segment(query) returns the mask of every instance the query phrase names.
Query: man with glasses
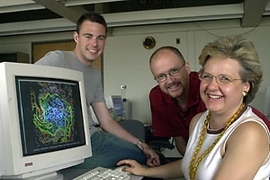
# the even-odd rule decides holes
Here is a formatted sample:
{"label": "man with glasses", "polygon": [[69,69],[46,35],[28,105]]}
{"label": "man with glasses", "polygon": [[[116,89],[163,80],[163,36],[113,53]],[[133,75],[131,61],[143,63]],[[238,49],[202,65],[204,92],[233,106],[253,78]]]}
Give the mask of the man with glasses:
{"label": "man with glasses", "polygon": [[152,116],[152,121],[153,135],[156,137],[166,137],[168,138],[173,137],[177,150],[184,156],[186,144],[189,136],[189,125],[192,117],[198,113],[206,110],[205,106],[200,97],[199,91],[200,81],[197,72],[191,72],[189,65],[185,60],[181,53],[177,48],[169,46],[164,46],[155,51],[150,58],[150,69],[158,85],[151,89],[149,96]]}

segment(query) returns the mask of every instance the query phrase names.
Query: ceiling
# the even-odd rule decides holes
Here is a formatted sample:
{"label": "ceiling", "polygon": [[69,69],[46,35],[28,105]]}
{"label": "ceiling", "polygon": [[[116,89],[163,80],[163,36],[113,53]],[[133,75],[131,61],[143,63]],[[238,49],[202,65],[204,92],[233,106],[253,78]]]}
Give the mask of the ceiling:
{"label": "ceiling", "polygon": [[138,25],[168,23],[198,21],[224,19],[233,19],[237,18],[241,20],[242,27],[255,27],[259,25],[262,17],[270,15],[270,4],[269,0],[18,0],[2,0],[0,3],[0,36],[25,34],[49,32],[66,31],[75,29],[75,23],[82,13],[89,11],[98,12],[104,15],[109,27],[114,27]]}

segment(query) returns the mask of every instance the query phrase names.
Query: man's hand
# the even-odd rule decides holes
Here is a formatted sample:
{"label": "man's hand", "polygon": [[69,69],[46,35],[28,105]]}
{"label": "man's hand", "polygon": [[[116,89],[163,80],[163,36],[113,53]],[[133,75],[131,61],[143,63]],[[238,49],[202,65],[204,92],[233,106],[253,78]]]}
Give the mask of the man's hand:
{"label": "man's hand", "polygon": [[144,154],[147,158],[147,165],[153,167],[153,166],[157,166],[160,165],[160,161],[159,157],[152,148],[145,143],[144,142],[140,142],[140,146],[141,146],[140,148],[143,152]]}

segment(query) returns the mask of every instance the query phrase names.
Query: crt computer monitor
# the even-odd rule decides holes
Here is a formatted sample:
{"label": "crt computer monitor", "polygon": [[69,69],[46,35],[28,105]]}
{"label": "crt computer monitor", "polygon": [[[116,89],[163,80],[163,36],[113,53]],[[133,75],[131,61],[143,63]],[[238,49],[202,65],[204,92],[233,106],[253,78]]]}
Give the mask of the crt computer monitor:
{"label": "crt computer monitor", "polygon": [[49,179],[61,179],[61,174],[56,171],[82,163],[84,159],[92,155],[89,131],[83,76],[81,72],[60,68],[38,65],[2,62],[0,65],[0,82],[1,86],[0,103],[0,179],[29,179],[33,177],[41,178],[46,177]]}
{"label": "crt computer monitor", "polygon": [[[105,101],[106,105],[109,110],[110,113],[112,118],[117,121],[119,121],[123,119],[124,113],[124,108],[122,100],[122,97],[119,95],[111,95],[107,97],[106,96]],[[99,123],[98,119],[96,115],[92,106],[90,106],[90,110],[92,121],[93,119],[94,124],[98,125]],[[113,108],[113,112],[112,110]]]}

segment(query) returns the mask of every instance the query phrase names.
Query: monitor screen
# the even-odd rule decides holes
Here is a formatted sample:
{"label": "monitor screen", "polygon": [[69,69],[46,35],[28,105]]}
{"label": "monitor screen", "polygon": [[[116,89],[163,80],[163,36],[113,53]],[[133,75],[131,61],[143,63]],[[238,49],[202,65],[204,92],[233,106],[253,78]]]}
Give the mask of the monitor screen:
{"label": "monitor screen", "polygon": [[121,96],[114,95],[112,96],[111,96],[113,107],[116,112],[117,116],[123,116],[123,110],[124,112],[122,98]]}
{"label": "monitor screen", "polygon": [[4,62],[0,64],[0,81],[1,85],[0,102],[0,179],[22,179],[32,177],[44,176],[53,179],[58,177],[57,171],[72,166],[82,163],[84,159],[92,155],[88,122],[87,109],[85,98],[85,91],[84,87],[83,76],[81,72],[60,68],[29,64],[11,63]]}
{"label": "monitor screen", "polygon": [[107,107],[108,108],[113,119],[117,121],[122,120],[124,116],[124,108],[122,98],[120,95],[111,95],[105,98],[105,99]]}
{"label": "monitor screen", "polygon": [[44,78],[26,77],[16,76],[15,78],[19,117],[20,125],[23,156],[33,155],[41,153],[61,150],[70,147],[74,147],[84,145],[85,143],[83,124],[81,101],[80,96],[79,85],[77,81]]}

